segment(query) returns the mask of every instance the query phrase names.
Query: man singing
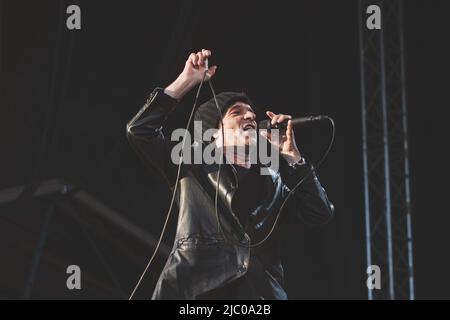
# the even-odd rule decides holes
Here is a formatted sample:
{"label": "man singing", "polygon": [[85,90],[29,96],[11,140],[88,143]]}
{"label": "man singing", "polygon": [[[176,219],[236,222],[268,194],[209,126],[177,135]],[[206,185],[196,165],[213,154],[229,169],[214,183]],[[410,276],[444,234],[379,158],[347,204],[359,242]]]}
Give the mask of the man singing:
{"label": "man singing", "polygon": [[[197,109],[194,119],[201,122],[203,132],[211,128],[219,129],[213,143],[224,150],[226,161],[219,168],[218,164],[182,164],[176,194],[176,199],[179,211],[175,240],[170,254],[153,293],[152,299],[287,299],[280,253],[280,228],[286,221],[299,220],[309,225],[323,224],[332,218],[333,208],[312,167],[302,156],[296,145],[290,116],[265,112],[272,124],[287,122],[287,128],[276,140],[267,133],[264,137],[277,148],[280,157],[279,170],[269,170],[269,175],[261,175],[261,163],[252,163],[245,152],[235,151],[252,143],[247,131],[256,128],[256,108],[244,93],[224,92],[216,96],[217,102],[212,98]],[[127,125],[127,135],[130,142],[145,164],[157,170],[170,188],[176,187],[177,165],[171,158],[171,148],[174,144],[163,134],[165,122],[184,95],[200,83],[205,73],[208,79],[214,76],[217,69],[214,65],[208,69],[205,62],[212,55],[208,49],[189,56],[181,73],[175,81],[164,89],[158,88],[154,90],[143,107]],[[278,221],[276,218],[282,204],[292,188],[308,174],[309,175],[290,197]]]}

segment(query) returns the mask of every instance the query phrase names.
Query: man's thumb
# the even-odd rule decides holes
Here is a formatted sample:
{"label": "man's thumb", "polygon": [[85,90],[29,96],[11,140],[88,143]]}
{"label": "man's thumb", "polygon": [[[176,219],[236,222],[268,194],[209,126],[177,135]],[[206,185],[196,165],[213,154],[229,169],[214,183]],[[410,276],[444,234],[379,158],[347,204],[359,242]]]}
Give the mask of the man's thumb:
{"label": "man's thumb", "polygon": [[217,66],[215,65],[211,67],[210,67],[207,72],[209,76],[210,77],[214,76],[215,73],[217,69]]}

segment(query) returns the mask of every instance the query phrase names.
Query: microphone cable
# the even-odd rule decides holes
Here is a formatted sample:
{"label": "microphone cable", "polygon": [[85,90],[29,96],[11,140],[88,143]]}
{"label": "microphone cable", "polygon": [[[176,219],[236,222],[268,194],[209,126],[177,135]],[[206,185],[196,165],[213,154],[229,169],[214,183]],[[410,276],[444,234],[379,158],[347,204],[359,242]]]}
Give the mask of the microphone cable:
{"label": "microphone cable", "polygon": [[[225,161],[224,152],[224,146],[222,146],[221,160],[218,165],[218,174],[215,192],[214,204],[218,230],[224,237],[239,246],[247,248],[253,248],[262,245],[270,237],[274,230],[280,216],[287,202],[292,195],[306,179],[310,177],[314,171],[312,166],[309,171],[289,192],[278,211],[274,222],[270,230],[264,239],[255,244],[244,245],[228,237],[223,230],[218,211],[218,199],[222,160]],[[174,187],[172,193],[171,200],[164,224],[161,233],[154,251],[144,270],[136,284],[128,300],[132,300],[145,275],[152,263],[160,246],[174,205],[176,193],[179,183],[183,156],[181,156],[177,169],[177,174]],[[195,100],[189,116],[185,131],[181,153],[182,154],[185,146],[187,133],[190,126],[197,107],[199,96],[207,74],[208,69],[206,68],[196,93]],[[333,119],[327,115],[322,117],[329,120],[332,126],[332,135],[328,147],[318,163],[317,162],[316,171],[317,171],[328,155],[334,142],[335,134],[335,125]],[[208,81],[215,103],[217,109],[219,113],[221,128],[222,142],[224,145],[224,136],[223,115],[218,103],[215,91],[210,78],[206,80]],[[206,59],[206,65],[208,63]]]}
{"label": "microphone cable", "polygon": [[[305,181],[313,174],[313,172],[318,170],[328,155],[331,149],[334,142],[335,136],[335,125],[334,121],[331,117],[327,116],[321,116],[320,115],[321,119],[325,119],[329,121],[332,128],[332,132],[330,140],[327,148],[317,164],[315,169],[311,166],[307,174],[291,189],[286,197],[282,203],[278,211],[274,222],[270,230],[266,236],[260,241],[254,244],[244,245],[226,236],[224,232],[222,231],[222,235],[236,245],[247,248],[254,248],[259,246],[263,244],[272,234],[284,208],[290,198],[294,193],[301,185]],[[215,213],[219,228],[219,230],[222,230],[222,226],[219,216],[218,211],[218,194],[221,169],[221,163],[220,161],[218,171],[218,175],[216,187],[215,200]],[[209,83],[220,118],[222,138],[222,144],[224,144],[224,136],[223,117],[222,112],[219,106],[217,101],[215,91],[211,79],[208,79],[208,83]],[[224,147],[222,147],[222,162],[223,160],[224,151]]]}
{"label": "microphone cable", "polygon": [[291,189],[281,205],[278,211],[274,222],[271,229],[265,238],[252,246],[252,247],[256,247],[262,244],[270,237],[274,230],[280,216],[283,210],[289,199],[294,193],[301,185],[307,179],[313,174],[313,172],[318,170],[328,155],[334,142],[335,134],[335,125],[334,121],[331,117],[327,116],[320,116],[330,121],[332,129],[332,134],[328,146],[326,150],[317,164],[315,170],[311,165],[307,174]]}
{"label": "microphone cable", "polygon": [[172,194],[170,205],[166,215],[166,219],[163,226],[160,236],[155,249],[143,272],[140,277],[131,294],[128,300],[132,299],[137,289],[141,283],[146,273],[154,259],[162,241],[171,213],[175,200],[176,192],[179,183],[182,163],[183,161],[183,151],[185,146],[187,133],[192,121],[197,106],[199,95],[208,71],[207,68],[204,73],[196,94],[194,104],[191,110],[183,138],[183,142],[182,146],[180,159],[178,164],[177,173],[175,184]]}

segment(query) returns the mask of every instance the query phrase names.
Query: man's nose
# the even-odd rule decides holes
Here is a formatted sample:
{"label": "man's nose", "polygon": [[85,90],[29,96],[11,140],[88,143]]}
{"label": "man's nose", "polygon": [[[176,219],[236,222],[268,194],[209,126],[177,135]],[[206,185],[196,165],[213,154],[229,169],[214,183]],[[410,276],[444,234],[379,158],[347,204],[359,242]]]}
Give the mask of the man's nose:
{"label": "man's nose", "polygon": [[250,112],[246,112],[244,116],[244,119],[248,120],[246,119],[255,120],[256,118],[256,114],[252,112],[248,111]]}

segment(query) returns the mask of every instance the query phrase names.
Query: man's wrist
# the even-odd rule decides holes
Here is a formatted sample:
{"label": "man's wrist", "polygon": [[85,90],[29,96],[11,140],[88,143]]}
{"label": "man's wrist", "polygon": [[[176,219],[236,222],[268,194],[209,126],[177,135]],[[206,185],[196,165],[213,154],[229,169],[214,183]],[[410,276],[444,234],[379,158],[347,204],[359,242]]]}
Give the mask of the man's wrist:
{"label": "man's wrist", "polygon": [[177,79],[164,89],[164,93],[179,101],[181,100],[183,96],[189,92],[195,85],[193,82],[180,75]]}
{"label": "man's wrist", "polygon": [[302,178],[306,176],[311,168],[311,166],[305,158],[301,157],[300,161],[289,163],[285,160],[280,162],[280,168],[279,172],[284,182],[289,188],[293,188]]}
{"label": "man's wrist", "polygon": [[296,152],[292,154],[282,154],[282,155],[286,161],[289,165],[296,163],[302,160],[302,159],[304,160],[299,152]]}
{"label": "man's wrist", "polygon": [[296,161],[291,163],[288,163],[289,166],[293,168],[300,167],[298,166],[303,166],[307,163],[306,162],[305,158],[301,157]]}

